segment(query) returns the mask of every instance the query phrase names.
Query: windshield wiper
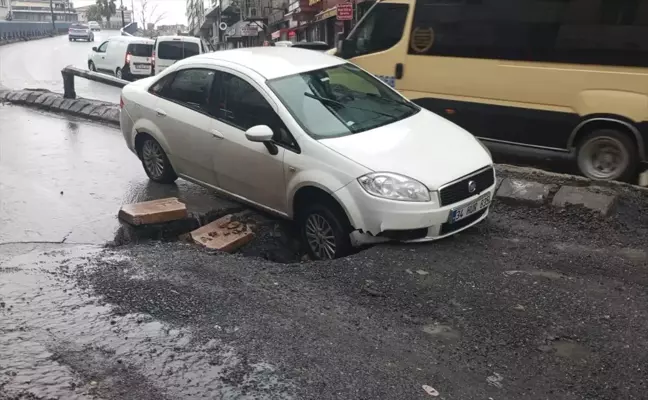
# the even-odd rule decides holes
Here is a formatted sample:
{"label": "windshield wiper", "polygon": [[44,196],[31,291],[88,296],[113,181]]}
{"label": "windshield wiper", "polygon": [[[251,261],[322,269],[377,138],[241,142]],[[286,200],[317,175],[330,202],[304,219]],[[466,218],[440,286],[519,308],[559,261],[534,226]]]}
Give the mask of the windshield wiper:
{"label": "windshield wiper", "polygon": [[401,105],[405,106],[411,109],[412,110],[417,110],[415,106],[412,104],[408,102],[401,101],[385,98],[377,95],[373,93],[367,93],[366,95],[372,98],[378,99],[389,103]]}
{"label": "windshield wiper", "polygon": [[337,106],[343,108],[347,108],[360,110],[370,112],[390,118],[393,121],[397,121],[398,117],[385,113],[361,107],[347,105],[336,100],[320,96],[307,92],[304,93],[305,96],[319,101],[325,104]]}

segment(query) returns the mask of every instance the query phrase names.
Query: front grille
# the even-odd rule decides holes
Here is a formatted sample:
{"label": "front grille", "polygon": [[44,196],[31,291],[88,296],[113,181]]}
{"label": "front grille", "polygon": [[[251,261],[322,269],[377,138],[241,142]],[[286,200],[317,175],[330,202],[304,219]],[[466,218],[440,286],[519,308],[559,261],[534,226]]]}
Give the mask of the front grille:
{"label": "front grille", "polygon": [[[463,178],[459,181],[441,189],[439,194],[440,198],[441,206],[451,205],[458,202],[480,193],[492,186],[495,182],[495,178],[493,168],[490,167],[487,169],[474,175]],[[474,181],[476,185],[476,189],[471,193],[469,190],[469,181]]]}
{"label": "front grille", "polygon": [[440,235],[445,235],[461,229],[473,223],[483,216],[487,212],[488,208],[486,208],[478,212],[463,219],[453,223],[449,223],[449,222],[442,224],[440,231]]}

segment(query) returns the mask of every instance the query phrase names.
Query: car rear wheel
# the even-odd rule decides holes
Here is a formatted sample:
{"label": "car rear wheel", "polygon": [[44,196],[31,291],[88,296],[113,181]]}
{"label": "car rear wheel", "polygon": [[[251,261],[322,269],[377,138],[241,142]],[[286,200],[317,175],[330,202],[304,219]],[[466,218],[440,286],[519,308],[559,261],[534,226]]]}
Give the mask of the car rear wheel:
{"label": "car rear wheel", "polygon": [[592,132],[587,135],[581,140],[577,149],[577,160],[578,166],[582,174],[591,179],[602,180],[619,180],[628,181],[634,179],[638,166],[639,158],[638,156],[637,147],[632,139],[626,133],[613,129],[600,129]]}
{"label": "car rear wheel", "polygon": [[141,145],[140,156],[143,166],[149,178],[155,182],[169,184],[174,182],[178,178],[176,173],[171,165],[169,160],[166,154],[158,142],[150,136],[147,136]]}
{"label": "car rear wheel", "polygon": [[351,253],[352,247],[350,238],[351,228],[348,219],[342,210],[332,204],[324,204],[329,202],[308,204],[305,209],[301,212],[298,218],[302,240],[310,257],[314,260],[329,260],[346,256]]}
{"label": "car rear wheel", "polygon": [[115,76],[120,79],[124,79],[122,77],[122,72],[121,68],[117,68],[115,72]]}

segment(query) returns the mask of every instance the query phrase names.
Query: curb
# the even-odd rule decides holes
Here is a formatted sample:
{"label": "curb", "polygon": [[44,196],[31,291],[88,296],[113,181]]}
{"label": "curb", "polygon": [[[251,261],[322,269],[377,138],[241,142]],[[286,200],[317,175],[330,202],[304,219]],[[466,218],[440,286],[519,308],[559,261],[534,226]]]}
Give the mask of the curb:
{"label": "curb", "polygon": [[64,34],[50,34],[52,35],[47,35],[29,38],[30,37],[24,37],[8,40],[0,40],[0,46],[7,45],[15,43],[19,43],[24,42],[36,40],[50,38],[58,36],[62,36]]}
{"label": "curb", "polygon": [[119,106],[115,104],[101,101],[81,98],[73,99],[66,99],[60,94],[43,89],[8,90],[0,88],[0,103],[6,102],[14,104],[23,105],[43,110],[62,113],[107,123],[119,126]]}
{"label": "curb", "polygon": [[621,199],[628,200],[642,208],[648,203],[648,188],[615,181],[594,181],[584,177],[549,172],[533,168],[515,166],[503,164],[495,167],[498,176],[496,187],[495,198],[499,201],[507,204],[564,209],[571,207],[577,207],[586,209],[605,218],[614,215]]}

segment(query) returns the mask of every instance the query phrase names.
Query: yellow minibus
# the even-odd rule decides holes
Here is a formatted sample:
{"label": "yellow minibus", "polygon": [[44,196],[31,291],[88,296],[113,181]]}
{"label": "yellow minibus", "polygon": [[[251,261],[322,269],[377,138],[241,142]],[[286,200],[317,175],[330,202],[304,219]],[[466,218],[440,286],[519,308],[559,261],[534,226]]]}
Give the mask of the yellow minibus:
{"label": "yellow minibus", "polygon": [[468,130],[493,149],[513,154],[567,157],[575,160],[581,173],[590,178],[628,180],[637,178],[638,168],[647,161],[648,146],[648,0],[384,0],[376,2],[345,39],[339,42],[336,54],[353,62],[384,80],[419,105],[441,115]]}

